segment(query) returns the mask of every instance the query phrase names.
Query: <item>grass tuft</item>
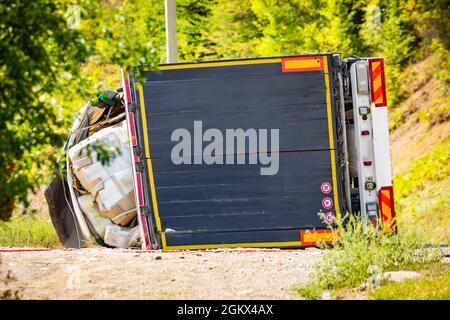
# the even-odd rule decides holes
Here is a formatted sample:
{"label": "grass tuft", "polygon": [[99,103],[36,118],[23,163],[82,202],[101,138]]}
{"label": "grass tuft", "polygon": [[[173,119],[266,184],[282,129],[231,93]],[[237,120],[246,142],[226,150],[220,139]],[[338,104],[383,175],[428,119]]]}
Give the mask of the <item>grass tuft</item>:
{"label": "grass tuft", "polygon": [[369,293],[369,298],[377,300],[450,300],[450,264],[446,263],[436,263],[438,264],[429,265],[424,272],[424,276],[420,278],[407,280],[396,283],[391,283],[376,289]]}
{"label": "grass tuft", "polygon": [[310,284],[297,289],[298,293],[307,299],[317,299],[322,291],[356,287],[366,282],[370,285],[376,286],[380,285],[382,272],[414,265],[423,265],[438,261],[441,257],[441,251],[436,248],[425,247],[421,242],[416,234],[411,232],[399,234],[385,234],[371,225],[364,229],[360,218],[347,215],[343,218],[337,220],[335,230],[339,236],[333,248],[326,250],[323,258],[315,267]]}
{"label": "grass tuft", "polygon": [[60,247],[60,241],[51,222],[47,219],[40,216],[28,214],[14,217],[9,221],[0,221],[0,246],[11,247]]}

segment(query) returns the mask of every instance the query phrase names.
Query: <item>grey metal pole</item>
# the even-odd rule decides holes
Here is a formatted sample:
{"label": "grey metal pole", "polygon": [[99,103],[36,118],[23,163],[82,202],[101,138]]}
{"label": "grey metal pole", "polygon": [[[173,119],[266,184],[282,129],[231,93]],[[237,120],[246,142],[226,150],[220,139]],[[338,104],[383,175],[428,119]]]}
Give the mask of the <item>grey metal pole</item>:
{"label": "grey metal pole", "polygon": [[166,37],[166,57],[167,63],[178,63],[177,33],[176,26],[176,0],[165,0],[165,15]]}

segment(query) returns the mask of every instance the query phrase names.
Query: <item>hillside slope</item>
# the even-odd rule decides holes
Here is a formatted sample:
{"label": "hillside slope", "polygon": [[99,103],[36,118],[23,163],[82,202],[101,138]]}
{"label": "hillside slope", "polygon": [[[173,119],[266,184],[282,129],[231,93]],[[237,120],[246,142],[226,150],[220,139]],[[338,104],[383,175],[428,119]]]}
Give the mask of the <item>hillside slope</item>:
{"label": "hillside slope", "polygon": [[391,130],[391,153],[393,166],[396,206],[399,222],[401,228],[413,229],[423,234],[426,241],[442,243],[448,243],[450,239],[450,206],[447,199],[450,189],[450,96],[439,75],[439,57],[434,55],[405,69],[403,73],[403,82],[404,90],[402,103],[390,112]]}

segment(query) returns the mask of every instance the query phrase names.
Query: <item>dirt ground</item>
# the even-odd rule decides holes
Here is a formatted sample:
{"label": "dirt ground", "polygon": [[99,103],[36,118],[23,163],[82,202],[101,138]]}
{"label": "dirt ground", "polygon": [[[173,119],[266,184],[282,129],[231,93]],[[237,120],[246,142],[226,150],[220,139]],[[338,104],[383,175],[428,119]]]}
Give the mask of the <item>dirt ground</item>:
{"label": "dirt ground", "polygon": [[170,252],[143,252],[126,250],[95,248],[76,250],[56,250],[36,252],[3,252],[0,247],[0,293],[6,290],[19,291],[21,299],[295,299],[299,298],[292,289],[296,285],[307,283],[313,265],[322,255],[321,251],[316,249],[304,250],[251,250],[247,251],[236,249],[224,250]]}

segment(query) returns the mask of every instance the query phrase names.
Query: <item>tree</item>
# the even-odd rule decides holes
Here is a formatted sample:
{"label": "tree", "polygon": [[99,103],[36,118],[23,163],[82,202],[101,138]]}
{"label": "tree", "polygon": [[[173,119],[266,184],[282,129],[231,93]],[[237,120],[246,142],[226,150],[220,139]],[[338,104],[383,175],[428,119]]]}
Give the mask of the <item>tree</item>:
{"label": "tree", "polygon": [[34,191],[44,177],[45,169],[51,167],[67,135],[67,127],[71,120],[73,108],[66,108],[76,96],[86,97],[93,92],[92,77],[87,73],[83,72],[83,68],[96,61],[106,64],[131,65],[148,65],[153,68],[159,62],[151,43],[144,41],[146,33],[145,25],[137,9],[140,1],[124,1],[118,5],[107,1],[82,0],[77,2],[81,18],[79,28],[68,28],[67,19],[68,1],[37,0],[33,1],[1,0],[0,11],[0,195],[0,219],[8,219],[16,202],[27,204],[27,195],[29,190]]}

